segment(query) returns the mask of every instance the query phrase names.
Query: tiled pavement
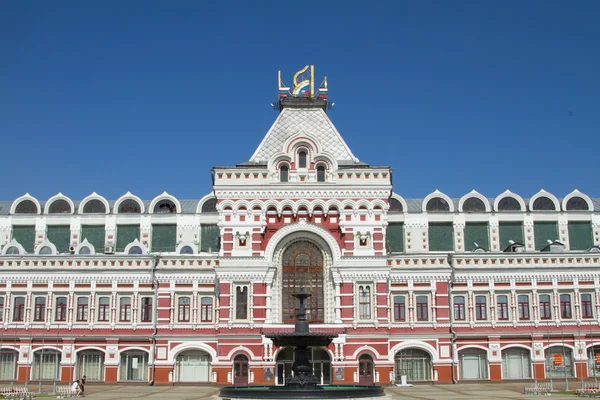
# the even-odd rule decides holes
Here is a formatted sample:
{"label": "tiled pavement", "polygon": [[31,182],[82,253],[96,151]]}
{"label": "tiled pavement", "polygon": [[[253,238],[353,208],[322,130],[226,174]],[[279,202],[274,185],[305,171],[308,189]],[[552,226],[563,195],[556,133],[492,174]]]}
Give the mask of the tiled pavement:
{"label": "tiled pavement", "polygon": [[[540,399],[545,397],[539,396],[523,396],[523,388],[532,384],[525,382],[509,383],[464,383],[453,385],[446,384],[434,385],[416,385],[411,388],[386,387],[386,394],[393,400],[431,400],[472,399],[484,400],[507,399]],[[218,400],[219,388],[214,386],[167,386],[123,385],[87,384],[86,389],[86,398],[94,400],[144,399],[161,400],[192,400],[207,399]],[[564,395],[552,394],[551,400],[575,399],[575,395]],[[581,384],[577,382],[570,382],[570,389],[575,389]],[[560,389],[564,388],[564,382],[555,383],[555,388]],[[37,385],[31,385],[29,390],[37,390]],[[52,388],[44,386],[43,391],[48,392]]]}

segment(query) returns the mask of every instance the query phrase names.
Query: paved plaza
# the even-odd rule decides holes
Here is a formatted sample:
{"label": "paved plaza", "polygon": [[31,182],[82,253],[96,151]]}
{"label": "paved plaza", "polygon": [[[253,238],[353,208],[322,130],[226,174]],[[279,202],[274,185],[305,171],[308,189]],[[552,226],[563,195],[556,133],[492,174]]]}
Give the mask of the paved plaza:
{"label": "paved plaza", "polygon": [[[544,398],[544,396],[523,396],[523,387],[533,385],[527,382],[505,383],[466,383],[453,385],[449,384],[430,385],[432,384],[416,385],[411,388],[386,387],[385,392],[394,400],[414,399],[423,400],[476,399],[482,400],[487,399],[529,399]],[[218,400],[219,387],[211,386],[166,386],[124,385],[88,384],[86,388],[86,398],[99,400],[138,399],[169,400],[190,400],[209,399]],[[564,395],[554,394],[550,397],[555,400],[570,399],[577,398],[573,395]],[[580,382],[569,382],[571,390],[578,389]],[[553,386],[558,389],[564,389],[564,382],[558,382]],[[49,387],[43,387],[44,391],[50,391]],[[38,389],[33,386],[29,389]]]}

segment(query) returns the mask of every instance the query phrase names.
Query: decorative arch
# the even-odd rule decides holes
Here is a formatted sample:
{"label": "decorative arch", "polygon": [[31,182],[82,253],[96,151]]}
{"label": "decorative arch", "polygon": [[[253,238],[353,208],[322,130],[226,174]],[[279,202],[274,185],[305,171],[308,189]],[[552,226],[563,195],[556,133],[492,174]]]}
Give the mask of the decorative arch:
{"label": "decorative arch", "polygon": [[73,214],[75,209],[73,201],[71,199],[59,192],[59,193],[53,196],[46,201],[44,209],[44,213],[45,215],[50,214],[54,214],[54,212],[50,212],[50,210],[55,202],[61,201],[61,200],[67,203],[70,209],[70,211],[65,213],[60,212],[56,214]]}
{"label": "decorative arch", "polygon": [[590,197],[576,189],[574,191],[570,193],[566,196],[565,197],[562,202],[562,210],[567,211],[571,211],[567,209],[567,207],[569,200],[573,199],[578,197],[582,199],[586,202],[588,206],[588,210],[581,210],[584,211],[589,211],[593,212],[594,210],[594,206],[592,201]]}
{"label": "decorative arch", "polygon": [[[83,238],[85,239],[75,247],[74,252],[75,254],[79,255],[94,255],[95,253],[95,247],[91,244],[88,242],[87,238]],[[84,248],[88,250],[90,251],[85,253],[85,249],[83,254],[81,252]]]}
{"label": "decorative arch", "polygon": [[115,203],[113,207],[113,210],[114,214],[120,214],[119,209],[119,208],[124,201],[128,200],[132,200],[138,203],[140,210],[140,214],[143,214],[145,211],[145,209],[143,201],[138,197],[134,195],[130,192],[127,192],[127,193],[120,197]]}
{"label": "decorative arch", "polygon": [[99,351],[103,353],[106,353],[106,350],[102,348],[94,346],[83,346],[85,347],[77,348],[73,351],[77,354],[83,351],[95,350],[93,351]]}
{"label": "decorative arch", "polygon": [[432,363],[438,362],[438,351],[431,345],[425,342],[410,340],[398,344],[393,347],[390,350],[388,354],[388,360],[393,363],[397,352],[406,349],[414,348],[425,351],[428,353],[431,359]]}
{"label": "decorative arch", "polygon": [[575,355],[575,347],[569,344],[565,343],[552,343],[554,344],[549,344],[543,347],[543,349],[544,353],[548,348],[557,347],[563,347],[571,349],[573,351],[573,355]]}
{"label": "decorative arch", "polygon": [[213,362],[218,361],[218,355],[215,349],[205,343],[197,341],[193,341],[180,344],[172,348],[169,352],[168,361],[174,363],[177,357],[181,352],[191,350],[199,350],[203,351],[207,353],[211,356]]}
{"label": "decorative arch", "polygon": [[222,202],[217,204],[217,210],[220,212],[226,211],[224,210],[229,207],[232,210],[234,210],[236,206],[236,205],[232,200],[226,199],[228,200],[223,200]]}
{"label": "decorative arch", "polygon": [[[35,247],[34,252],[37,255],[54,255],[58,254],[58,252],[56,246],[51,242],[47,239],[44,240],[44,241]],[[46,247],[50,248],[51,252],[52,253],[46,254],[41,254],[40,251],[45,248]]]}
{"label": "decorative arch", "polygon": [[169,194],[166,191],[154,198],[151,202],[149,206],[148,213],[151,214],[155,214],[155,208],[161,201],[166,200],[171,202],[175,207],[175,212],[171,212],[167,213],[177,214],[181,214],[181,205],[178,199],[173,196]]}
{"label": "decorative arch", "polygon": [[[209,193],[200,199],[197,206],[196,211],[197,214],[211,212],[217,212],[218,209],[217,204],[217,199],[214,195],[213,193]],[[209,206],[210,203],[214,203],[214,211],[203,211],[203,208],[205,208],[205,205]]]}
{"label": "decorative arch", "polygon": [[89,195],[82,200],[79,205],[78,214],[84,214],[84,210],[87,203],[93,200],[95,200],[99,201],[104,204],[105,208],[105,212],[102,214],[109,214],[110,212],[110,207],[109,203],[106,198],[97,194],[98,193],[94,192],[93,193]]}
{"label": "decorative arch", "polygon": [[453,212],[455,211],[454,206],[454,204],[451,198],[445,194],[436,189],[433,193],[429,194],[423,201],[422,206],[422,212],[427,212],[427,206],[430,200],[434,199],[435,198],[440,198],[446,201],[448,205],[449,209],[448,212]]}
{"label": "decorative arch", "polygon": [[525,345],[519,344],[509,344],[500,348],[500,350],[501,352],[508,349],[513,348],[520,348],[530,351],[530,357],[533,350],[532,348]]}
{"label": "decorative arch", "polygon": [[16,255],[22,255],[26,254],[26,252],[23,246],[17,241],[13,238],[10,242],[3,247],[1,255],[14,255],[12,254],[7,254],[8,250],[12,248],[16,248],[18,250],[18,254],[13,254]]}
{"label": "decorative arch", "polygon": [[527,209],[525,202],[522,197],[517,194],[514,193],[509,190],[506,190],[506,191],[499,195],[494,201],[494,211],[499,212],[504,211],[506,210],[500,210],[499,208],[499,204],[501,200],[507,197],[511,197],[516,200],[519,204],[520,206],[520,210],[514,210],[514,212],[525,212]]}
{"label": "decorative arch", "polygon": [[470,193],[466,194],[461,198],[459,202],[458,207],[459,212],[463,212],[463,208],[464,204],[467,200],[471,198],[475,198],[481,200],[483,203],[485,208],[485,212],[491,212],[491,206],[488,199],[486,197],[474,190],[473,189]]}
{"label": "decorative arch", "polygon": [[489,348],[483,347],[485,346],[471,344],[467,344],[467,345],[457,348],[457,353],[462,351],[464,350],[473,349],[484,350],[489,359]]}
{"label": "decorative arch", "polygon": [[[32,196],[28,193],[26,193],[26,194],[20,197],[13,201],[11,205],[10,214],[33,214],[40,215],[41,213],[41,206],[38,200]],[[34,213],[17,213],[17,208],[22,201],[31,201],[36,207],[36,212]]]}
{"label": "decorative arch", "polygon": [[148,254],[148,250],[136,237],[136,239],[127,245],[124,249],[124,253],[128,255],[129,255],[131,250],[137,247],[141,248],[141,254],[135,253],[131,253],[131,255],[144,255]]}
{"label": "decorative arch", "polygon": [[[541,188],[541,190],[533,196],[531,198],[529,201],[529,210],[532,211],[552,211],[557,212],[561,210],[561,206],[559,201],[557,197]],[[546,197],[550,199],[554,205],[554,210],[534,210],[533,206],[536,200],[543,197]]]}
{"label": "decorative arch", "polygon": [[228,354],[228,356],[227,356],[229,360],[233,360],[236,355],[242,354],[247,356],[249,360],[258,360],[259,358],[255,356],[253,352],[247,347],[240,345],[231,350]]}
{"label": "decorative arch", "polygon": [[372,347],[367,345],[364,345],[355,350],[353,354],[352,359],[354,359],[358,360],[359,356],[365,353],[369,354],[370,355],[375,359],[373,360],[377,360],[381,359],[381,355],[379,353],[376,349]]}
{"label": "decorative arch", "polygon": [[399,202],[402,208],[402,212],[408,212],[408,207],[407,203],[403,197],[395,193],[392,193],[389,200],[390,205],[389,212],[401,212],[392,208],[392,199],[393,199]]}
{"label": "decorative arch", "polygon": [[186,247],[190,247],[192,250],[192,254],[198,254],[198,247],[195,243],[191,242],[181,242],[176,248],[176,253],[180,255],[189,255],[189,253],[182,253],[182,250]]}
{"label": "decorative arch", "polygon": [[330,250],[336,261],[341,260],[341,251],[335,239],[327,230],[319,226],[301,221],[297,223],[288,225],[278,230],[270,239],[265,250],[265,258],[271,261],[273,260],[276,249],[283,247],[295,240],[299,240],[301,237],[303,232],[307,232],[311,233],[318,238],[317,241],[321,246],[325,245]]}
{"label": "decorative arch", "polygon": [[137,346],[130,346],[132,347],[128,347],[118,350],[119,357],[120,359],[121,354],[125,352],[134,350],[138,350],[146,352],[150,357],[150,351],[149,349]]}
{"label": "decorative arch", "polygon": [[32,354],[43,350],[52,350],[56,351],[60,354],[62,355],[63,350],[55,346],[47,345],[40,345],[40,346],[34,349],[32,347],[31,352]]}

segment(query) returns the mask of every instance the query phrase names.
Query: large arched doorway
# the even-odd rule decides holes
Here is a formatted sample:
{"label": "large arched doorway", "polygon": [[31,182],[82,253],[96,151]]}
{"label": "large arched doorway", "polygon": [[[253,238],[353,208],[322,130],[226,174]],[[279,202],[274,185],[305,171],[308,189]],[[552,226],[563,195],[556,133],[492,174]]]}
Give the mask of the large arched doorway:
{"label": "large arched doorway", "polygon": [[17,366],[18,352],[12,349],[0,349],[0,380],[5,381],[13,381],[16,377]]}
{"label": "large arched doorway", "polygon": [[245,355],[239,354],[234,359],[234,373],[233,384],[236,386],[244,386],[248,385],[249,379],[249,372],[248,359]]}
{"label": "large arched doorway", "polygon": [[[318,380],[318,384],[326,385],[331,383],[331,360],[329,354],[325,349],[318,347],[311,347],[309,351],[310,362],[314,373]],[[284,385],[288,378],[292,376],[292,366],[295,359],[294,351],[294,347],[285,347],[277,354],[276,361],[277,368],[276,381],[276,385]]]}
{"label": "large arched doorway", "polygon": [[42,349],[34,352],[34,360],[32,368],[32,380],[58,380],[60,377],[60,370],[61,354],[59,351],[52,349]]}
{"label": "large arched doorway", "polygon": [[205,352],[200,350],[191,350],[187,351],[183,351],[178,354],[175,365],[175,382],[210,382],[211,356]]}
{"label": "large arched doorway", "polygon": [[282,309],[283,313],[282,318],[282,323],[295,323],[296,314],[298,305],[297,299],[293,295],[299,291],[301,287],[312,296],[306,300],[306,316],[307,320],[313,323],[323,323],[325,319],[324,310],[324,263],[323,254],[320,248],[314,244],[308,241],[298,241],[293,243],[284,251],[282,261]]}
{"label": "large arched doorway", "polygon": [[374,380],[375,371],[373,359],[369,354],[362,354],[359,358],[359,385],[374,385],[375,379]]}
{"label": "large arched doorway", "polygon": [[147,381],[148,377],[148,353],[141,350],[129,350],[121,353],[119,369],[120,369],[119,381]]}
{"label": "large arched doorway", "polygon": [[398,351],[395,356],[395,377],[398,382],[404,374],[407,378],[407,381],[427,381],[431,380],[432,363],[430,355],[425,351],[418,349],[409,348]]}
{"label": "large arched doorway", "polygon": [[600,374],[600,345],[595,345],[588,348],[587,352],[588,358],[588,376],[596,379]]}
{"label": "large arched doorway", "polygon": [[569,377],[575,377],[575,372],[573,366],[574,365],[572,351],[569,347],[559,345],[550,347],[545,350],[545,360],[546,378]]}
{"label": "large arched doorway", "polygon": [[488,366],[487,353],[485,350],[473,348],[467,348],[469,349],[459,350],[460,379],[466,380],[467,379],[480,379],[478,380],[488,379]]}
{"label": "large arched doorway", "polygon": [[81,377],[86,376],[86,381],[104,381],[104,363],[105,355],[102,351],[96,350],[85,350],[79,352],[77,356],[77,371],[76,376]]}
{"label": "large arched doorway", "polygon": [[527,379],[531,378],[531,364],[530,351],[522,348],[510,348],[508,349],[502,350],[502,367],[503,379]]}

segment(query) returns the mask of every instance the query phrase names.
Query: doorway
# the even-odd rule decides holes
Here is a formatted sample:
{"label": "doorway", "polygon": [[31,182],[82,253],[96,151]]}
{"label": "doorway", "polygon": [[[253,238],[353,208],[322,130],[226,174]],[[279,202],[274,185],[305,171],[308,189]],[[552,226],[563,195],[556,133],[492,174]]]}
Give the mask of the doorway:
{"label": "doorway", "polygon": [[248,376],[249,378],[248,358],[244,355],[237,355],[234,359],[234,377],[233,382],[234,386],[247,386],[249,381]]}
{"label": "doorway", "polygon": [[[311,347],[309,350],[309,360],[313,369],[313,374],[317,377],[319,385],[326,385],[331,384],[331,362],[329,354],[324,348],[318,347]],[[294,347],[286,347],[279,352],[276,359],[277,370],[276,379],[276,385],[285,385],[287,379],[292,376],[292,366],[295,359],[294,351]]]}
{"label": "doorway", "polygon": [[359,385],[370,385],[368,386],[374,385],[374,365],[373,360],[371,356],[367,354],[364,354],[359,357]]}

